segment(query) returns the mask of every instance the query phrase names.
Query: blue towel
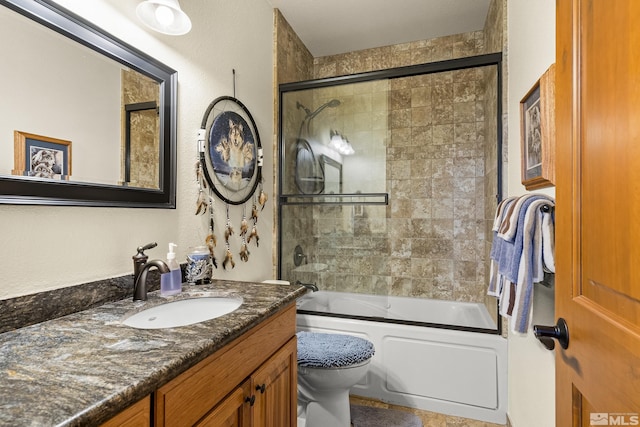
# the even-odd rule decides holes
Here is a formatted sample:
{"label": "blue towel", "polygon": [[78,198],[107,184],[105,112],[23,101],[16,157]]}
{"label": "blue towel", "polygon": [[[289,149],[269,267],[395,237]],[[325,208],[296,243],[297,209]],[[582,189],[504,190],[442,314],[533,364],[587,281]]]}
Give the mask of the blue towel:
{"label": "blue towel", "polygon": [[[512,315],[512,329],[518,332],[524,332],[528,330],[533,301],[533,283],[543,281],[545,267],[543,246],[548,246],[552,242],[545,242],[544,231],[545,223],[552,228],[553,213],[543,213],[539,208],[544,204],[555,206],[552,200],[537,200],[529,205],[529,210],[526,214],[523,237],[524,243],[518,276],[514,307]],[[545,217],[550,220],[545,222]]]}
{"label": "blue towel", "polygon": [[372,357],[375,352],[373,343],[365,339],[349,335],[308,332],[301,331],[297,333],[298,365],[303,367],[320,368],[332,368],[347,367],[351,365],[363,362]]}
{"label": "blue towel", "polygon": [[497,260],[506,257],[501,254],[503,241],[498,235],[498,231],[504,222],[511,204],[515,202],[518,197],[511,197],[504,200],[497,206],[496,215],[492,229],[493,231],[493,236],[492,245],[490,253],[491,265],[490,277],[488,289],[488,295],[494,296],[498,298],[502,295],[503,289],[505,285],[503,276],[498,273],[498,265]]}
{"label": "blue towel", "polygon": [[506,279],[512,283],[518,283],[518,275],[523,248],[524,244],[530,244],[531,240],[524,225],[525,216],[530,205],[536,200],[543,199],[551,201],[548,197],[533,195],[524,200],[517,214],[517,226],[515,235],[512,241],[499,239],[502,243],[501,248],[501,252],[497,260],[499,265],[499,273],[503,275]]}
{"label": "blue towel", "polygon": [[544,205],[554,207],[553,197],[532,193],[520,197],[507,199],[497,209],[493,230],[493,241],[490,255],[491,267],[488,294],[499,298],[500,314],[510,319],[511,330],[515,332],[527,333],[533,300],[533,283],[543,280],[545,270],[551,272],[555,271],[554,258],[554,217],[553,210],[543,212],[539,209]]}
{"label": "blue towel", "polygon": [[[542,199],[552,202],[552,199],[545,196],[535,195],[528,195],[522,197],[521,203],[517,206],[517,210],[513,212],[512,221],[517,220],[517,226],[514,235],[501,237],[500,233],[494,227],[493,240],[490,256],[492,260],[496,261],[499,267],[499,273],[507,280],[512,283],[518,283],[518,273],[520,260],[525,242],[525,236],[524,219],[528,208],[534,201]],[[510,206],[510,204],[516,202],[516,200],[509,200],[509,205],[505,206],[505,212]],[[504,222],[508,218],[503,218]]]}

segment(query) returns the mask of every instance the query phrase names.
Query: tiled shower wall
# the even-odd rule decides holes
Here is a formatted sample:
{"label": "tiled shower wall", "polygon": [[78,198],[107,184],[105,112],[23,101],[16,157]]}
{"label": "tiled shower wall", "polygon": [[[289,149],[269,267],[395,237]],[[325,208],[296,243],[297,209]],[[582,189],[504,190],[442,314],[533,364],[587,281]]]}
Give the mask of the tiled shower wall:
{"label": "tiled shower wall", "polygon": [[[489,67],[394,79],[386,82],[386,91],[374,90],[368,93],[356,92],[348,86],[318,90],[315,106],[332,97],[342,100],[341,106],[329,115],[316,117],[319,139],[328,133],[327,129],[337,127],[348,135],[356,151],[355,156],[343,158],[345,175],[343,192],[389,192],[389,206],[317,206],[304,208],[287,206],[283,210],[284,261],[286,265],[295,244],[301,244],[311,261],[328,265],[327,271],[316,273],[289,271],[282,278],[318,283],[319,288],[351,292],[384,294],[464,301],[483,302],[485,290],[485,137],[485,94],[489,71]],[[384,118],[355,121],[360,109],[371,110],[373,104],[383,104]],[[358,166],[353,160],[368,157],[364,165]],[[380,94],[384,95],[384,102],[370,102]],[[366,186],[368,181],[381,181],[381,185]],[[490,112],[495,126],[495,112]]]}
{"label": "tiled shower wall", "polygon": [[388,186],[390,194],[390,203],[387,214],[390,221],[389,236],[391,243],[391,294],[461,301],[482,301],[484,292],[484,146],[485,140],[484,105],[485,81],[483,69],[472,69],[392,80],[391,85],[391,137],[387,153]]}
{"label": "tiled shower wall", "polygon": [[[383,145],[385,167],[364,172],[364,176],[383,175],[390,198],[389,206],[286,206],[283,210],[283,279],[316,282],[321,288],[345,291],[413,296],[466,301],[484,301],[486,289],[487,225],[495,207],[496,148],[495,113],[497,88],[486,83],[495,81],[495,72],[488,68],[450,72],[391,80],[387,100],[389,110],[384,121],[386,127]],[[485,31],[464,34],[314,59],[314,78],[322,78],[476,55],[501,49],[485,48]],[[318,273],[292,271],[292,251],[297,243],[304,247],[309,262],[327,263],[328,270]],[[501,8],[492,8],[499,13],[490,12],[487,28],[502,24]],[[364,149],[351,135],[346,124],[343,129],[359,154]],[[314,107],[328,98],[325,94],[309,102]],[[291,51],[283,52],[278,48],[278,55],[301,57]],[[349,115],[348,101],[339,107]],[[491,30],[491,44],[496,44],[495,30]],[[283,117],[295,124],[300,118]],[[347,96],[336,92],[335,97],[342,100]],[[279,81],[289,81],[277,71]],[[345,159],[345,171],[349,166],[349,159]]]}

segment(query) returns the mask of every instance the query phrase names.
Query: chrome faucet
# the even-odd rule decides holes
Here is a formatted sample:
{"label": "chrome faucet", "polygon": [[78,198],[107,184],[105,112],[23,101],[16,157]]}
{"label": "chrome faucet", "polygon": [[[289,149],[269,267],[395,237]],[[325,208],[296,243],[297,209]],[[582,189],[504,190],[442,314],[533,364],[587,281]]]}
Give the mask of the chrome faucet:
{"label": "chrome faucet", "polygon": [[304,283],[299,280],[298,279],[295,283],[295,285],[299,286],[303,286],[308,289],[314,292],[320,291],[319,290],[318,286],[314,283]]}
{"label": "chrome faucet", "polygon": [[144,264],[141,268],[138,276],[134,283],[134,288],[133,301],[147,300],[147,287],[146,282],[148,270],[155,267],[162,273],[169,273],[169,268],[165,262],[161,260],[152,260]]}

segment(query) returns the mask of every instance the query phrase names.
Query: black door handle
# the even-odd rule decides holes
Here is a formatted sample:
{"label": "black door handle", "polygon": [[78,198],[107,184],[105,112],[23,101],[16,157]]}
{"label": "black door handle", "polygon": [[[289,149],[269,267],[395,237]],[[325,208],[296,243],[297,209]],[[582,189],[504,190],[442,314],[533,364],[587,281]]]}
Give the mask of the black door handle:
{"label": "black door handle", "polygon": [[562,318],[559,318],[555,326],[550,326],[534,325],[533,330],[535,337],[549,350],[553,350],[555,347],[554,339],[556,339],[563,349],[567,349],[569,345],[569,333],[566,321]]}

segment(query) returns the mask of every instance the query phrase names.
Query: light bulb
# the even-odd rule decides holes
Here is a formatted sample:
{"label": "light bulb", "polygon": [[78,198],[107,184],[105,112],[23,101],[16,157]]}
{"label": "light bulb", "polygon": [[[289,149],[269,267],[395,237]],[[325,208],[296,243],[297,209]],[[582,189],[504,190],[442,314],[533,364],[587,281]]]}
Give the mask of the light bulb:
{"label": "light bulb", "polygon": [[155,16],[158,22],[165,27],[169,26],[173,23],[175,18],[174,13],[170,8],[164,5],[159,5],[155,11]]}

